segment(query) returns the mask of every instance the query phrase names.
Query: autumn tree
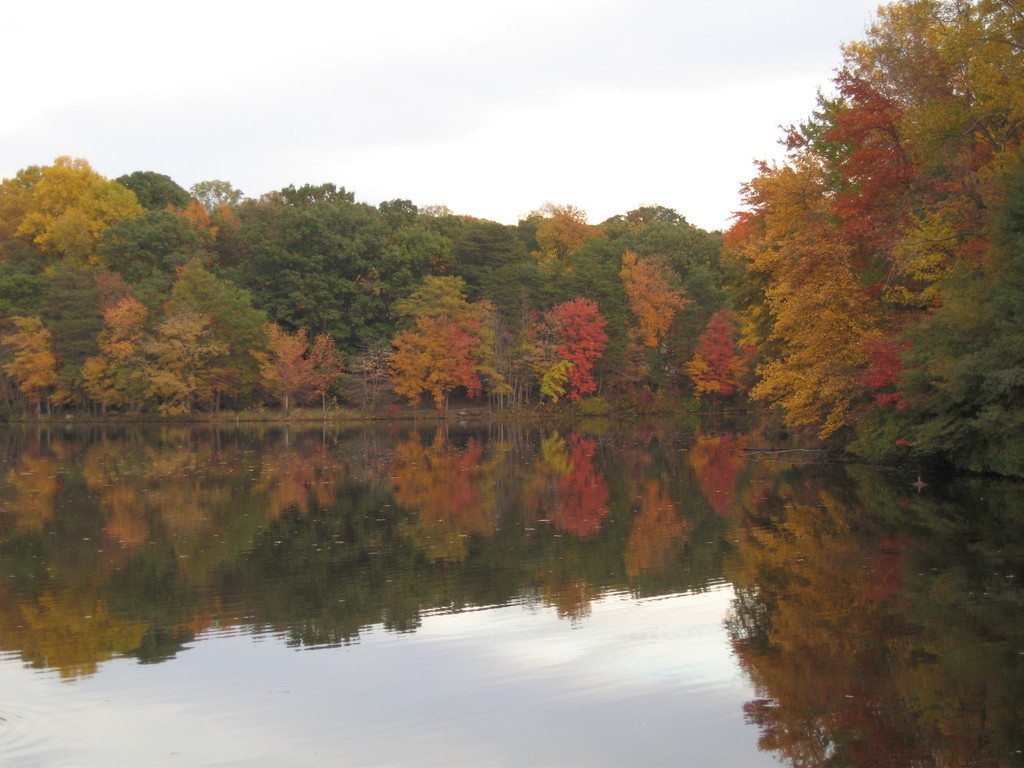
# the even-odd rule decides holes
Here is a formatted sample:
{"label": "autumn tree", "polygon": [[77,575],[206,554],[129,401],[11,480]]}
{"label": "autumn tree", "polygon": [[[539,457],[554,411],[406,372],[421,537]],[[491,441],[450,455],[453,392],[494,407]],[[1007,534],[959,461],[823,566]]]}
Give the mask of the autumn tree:
{"label": "autumn tree", "polygon": [[266,386],[283,404],[286,418],[289,413],[292,397],[313,388],[315,374],[313,362],[307,355],[309,348],[309,338],[305,329],[300,329],[292,333],[285,332],[277,324],[269,323],[266,327],[269,350],[265,353],[258,353],[261,373]]}
{"label": "autumn tree", "polygon": [[13,329],[3,335],[3,343],[12,349],[13,358],[3,366],[5,372],[14,378],[29,404],[39,415],[46,390],[56,382],[56,373],[57,361],[51,347],[51,334],[38,317],[15,317],[10,319]]}
{"label": "autumn tree", "polygon": [[548,202],[541,208],[535,236],[539,249],[534,255],[543,264],[558,264],[565,265],[571,256],[579,251],[593,238],[605,238],[600,228],[587,223],[586,212],[571,205],[556,205]]}
{"label": "autumn tree", "polygon": [[320,397],[323,414],[326,416],[327,406],[327,394],[339,381],[344,371],[344,356],[337,347],[333,338],[326,334],[317,334],[309,351],[308,356],[312,369],[311,385],[314,392]]}
{"label": "autumn tree", "polygon": [[812,157],[799,156],[787,167],[763,167],[762,174],[747,187],[747,200],[752,209],[735,226],[740,232],[738,246],[752,279],[765,281],[761,303],[747,309],[745,344],[760,344],[763,360],[757,369],[759,380],[750,393],[753,397],[784,408],[790,424],[818,424],[822,437],[854,422],[856,407],[863,393],[861,377],[869,362],[866,344],[880,333],[870,291],[858,281],[852,246],[838,237],[833,226],[824,170]]}
{"label": "autumn tree", "polygon": [[[974,417],[972,410],[922,415],[937,432],[935,441],[913,431],[897,408],[943,400],[931,396],[954,389],[939,382],[951,371],[949,351],[939,338],[961,339],[954,326],[973,336],[978,329],[962,288],[987,282],[985,275],[1003,258],[996,221],[1008,192],[1008,170],[1018,166],[1023,118],[1020,10],[1011,3],[910,0],[882,6],[865,39],[845,46],[832,94],[823,94],[811,119],[787,133],[788,158],[783,167],[765,165],[747,188],[748,209],[728,236],[747,263],[749,283],[759,290],[759,299],[744,295],[745,337],[760,347],[759,381],[752,390],[753,397],[784,407],[790,423],[816,423],[826,435],[848,425],[859,431],[858,450],[880,451],[899,442],[923,453],[950,444],[940,433],[967,435],[959,428]],[[994,417],[984,430],[1011,455],[1003,421]],[[999,338],[1012,350],[1015,330],[1003,325],[987,336]],[[981,355],[967,366],[980,376],[996,359]],[[916,398],[899,398],[912,381]],[[957,455],[960,462],[979,455],[970,449]],[[1000,373],[995,390],[1009,392]]]}
{"label": "autumn tree", "polygon": [[562,359],[556,362],[542,374],[540,385],[540,393],[541,399],[548,398],[552,403],[556,403],[565,395],[570,373],[574,366],[570,361]]}
{"label": "autumn tree", "polygon": [[158,401],[158,409],[165,414],[191,414],[197,403],[211,399],[217,385],[217,369],[212,363],[227,352],[227,344],[217,338],[209,316],[195,310],[183,308],[170,314],[158,324],[153,334],[141,341],[141,348],[146,357],[143,373],[148,383],[150,392]]}
{"label": "autumn tree", "polygon": [[427,276],[418,291],[399,304],[399,311],[413,319],[414,327],[400,333],[392,340],[395,350],[392,359],[395,392],[416,403],[424,393],[431,395],[439,411],[446,412],[449,395],[457,388],[464,387],[470,397],[476,397],[483,391],[485,383],[490,391],[503,391],[507,386],[493,364],[493,338],[490,322],[493,309],[489,304],[468,302],[464,295],[464,283],[460,278]]}
{"label": "autumn tree", "polygon": [[85,262],[93,259],[96,247],[104,230],[122,219],[139,215],[144,211],[130,190],[97,174],[85,160],[59,156],[51,166],[26,168],[13,179],[5,179],[0,188],[0,240],[22,238],[33,243],[45,254]]}
{"label": "autumn tree", "polygon": [[446,412],[449,394],[458,387],[464,387],[470,398],[479,396],[482,391],[482,384],[474,363],[474,357],[479,341],[471,331],[455,321],[444,318],[421,317],[416,319],[416,327],[400,333],[393,341],[396,350],[392,356],[392,366],[395,381],[394,390],[416,404],[423,394],[430,394],[438,411]]}
{"label": "autumn tree", "polygon": [[654,256],[640,258],[633,251],[627,251],[623,254],[620,274],[631,310],[637,321],[637,337],[644,347],[658,347],[664,340],[678,311],[685,306],[684,292],[677,284],[678,280],[660,257]]}
{"label": "autumn tree", "polygon": [[736,342],[736,331],[728,310],[720,310],[714,314],[700,337],[693,357],[684,367],[693,384],[694,390],[699,398],[705,395],[721,397],[729,397],[740,389],[740,378],[745,368],[744,361]]}
{"label": "autumn tree", "polygon": [[259,364],[251,352],[264,349],[266,344],[265,314],[254,307],[249,293],[236,285],[219,278],[203,266],[201,262],[194,260],[177,270],[177,278],[165,307],[165,316],[179,315],[206,318],[209,333],[218,353],[206,361],[206,375],[212,391],[213,407],[217,408],[224,397],[244,397],[257,391],[260,383]]}
{"label": "autumn tree", "polygon": [[[565,375],[568,395],[571,400],[576,400],[597,390],[597,384],[593,378],[593,365],[600,359],[607,344],[608,337],[604,330],[607,322],[600,312],[596,303],[585,298],[577,298],[557,305],[547,312],[534,328],[534,335],[536,339],[535,364],[541,378],[547,377],[553,383]],[[567,370],[566,362],[572,367]]]}
{"label": "autumn tree", "polygon": [[133,408],[141,406],[147,387],[142,376],[142,357],[141,346],[145,332],[145,323],[148,314],[146,308],[132,296],[127,296],[103,312],[104,328],[98,336],[99,354],[87,359],[82,370],[85,389],[90,396],[101,403],[104,410],[109,406]]}

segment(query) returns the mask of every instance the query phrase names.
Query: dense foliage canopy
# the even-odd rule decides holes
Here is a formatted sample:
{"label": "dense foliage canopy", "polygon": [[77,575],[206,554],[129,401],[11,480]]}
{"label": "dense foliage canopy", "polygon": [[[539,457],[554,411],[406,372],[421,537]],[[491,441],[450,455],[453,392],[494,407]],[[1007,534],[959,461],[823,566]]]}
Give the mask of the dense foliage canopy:
{"label": "dense foliage canopy", "polygon": [[806,123],[788,130],[786,163],[765,166],[746,188],[747,208],[727,235],[728,255],[742,266],[747,284],[741,299],[747,344],[757,347],[759,358],[753,398],[783,407],[791,424],[816,424],[823,435],[847,435],[857,451],[877,459],[941,454],[971,469],[1024,476],[1020,405],[1024,396],[1020,233],[1024,176],[1021,129],[1024,125],[1024,4],[1016,0],[908,0],[882,7],[865,40],[845,47],[843,64],[834,79],[835,96],[820,96],[818,109]]}
{"label": "dense foliage canopy", "polygon": [[[163,174],[142,170],[109,182],[82,160],[60,157],[51,166],[25,168],[0,184],[0,391],[8,416],[59,409],[180,413],[317,400],[377,408],[430,400],[443,411],[451,399],[484,398],[496,408],[542,403],[591,411],[678,408],[682,402],[734,402],[743,397],[783,410],[788,421],[841,439],[863,455],[886,459],[940,455],[972,469],[1024,476],[1020,404],[1024,389],[1024,155],[1020,149],[1024,115],[1024,1],[903,0],[881,8],[865,39],[845,46],[841,65],[808,121],[785,132],[786,160],[762,165],[743,191],[745,207],[726,236],[699,230],[671,209],[649,204],[593,225],[576,206],[548,204],[511,226],[395,200],[372,206],[336,184],[292,186],[247,200],[225,180],[202,181],[187,192]],[[314,339],[332,352],[331,374],[312,376]]]}

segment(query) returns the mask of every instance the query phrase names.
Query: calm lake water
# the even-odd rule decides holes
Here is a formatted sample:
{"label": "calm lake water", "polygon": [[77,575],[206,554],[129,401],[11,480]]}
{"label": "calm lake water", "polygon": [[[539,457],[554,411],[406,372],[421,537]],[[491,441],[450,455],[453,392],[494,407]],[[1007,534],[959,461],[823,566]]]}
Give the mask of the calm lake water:
{"label": "calm lake water", "polygon": [[932,477],[853,465],[816,463],[822,455],[776,431],[694,419],[623,423],[600,421],[546,427],[399,425],[363,429],[112,427],[6,430],[0,443],[0,764],[38,766],[358,765],[533,766],[951,766],[1024,765],[1024,486],[990,479]]}

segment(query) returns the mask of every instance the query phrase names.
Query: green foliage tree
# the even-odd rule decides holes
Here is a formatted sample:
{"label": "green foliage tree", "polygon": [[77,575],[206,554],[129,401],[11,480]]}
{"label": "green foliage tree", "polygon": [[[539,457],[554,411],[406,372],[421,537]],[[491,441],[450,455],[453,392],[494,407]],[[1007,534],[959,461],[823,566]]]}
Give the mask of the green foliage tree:
{"label": "green foliage tree", "polygon": [[243,199],[243,193],[239,190],[234,188],[228,181],[214,180],[200,181],[190,187],[191,196],[211,214],[218,208],[222,206],[233,207],[239,205]]}
{"label": "green foliage tree", "polygon": [[943,305],[906,331],[901,374],[895,377],[896,392],[877,413],[860,425],[855,449],[872,457],[941,456],[969,470],[1024,477],[1024,417],[1019,406],[1024,393],[1024,162],[1009,174],[1006,198],[996,216],[992,253],[982,265],[959,264],[942,282]]}
{"label": "green foliage tree", "polygon": [[165,298],[176,278],[176,271],[194,259],[205,260],[207,248],[210,244],[209,230],[182,215],[164,209],[148,211],[137,217],[122,220],[105,231],[97,248],[97,255],[103,265],[119,274],[135,288],[137,294],[148,303],[154,305]]}
{"label": "green foliage tree", "polygon": [[98,352],[97,337],[103,326],[100,288],[97,281],[102,271],[70,259],[65,259],[57,264],[50,276],[39,316],[52,334],[54,352],[57,358],[59,374],[55,403],[59,405],[84,402],[85,394],[82,385],[82,367],[87,359]]}
{"label": "green foliage tree", "polygon": [[115,181],[135,193],[136,199],[143,208],[152,211],[165,210],[169,207],[184,208],[188,206],[192,199],[188,192],[166,175],[151,171],[137,171],[118,177]]}
{"label": "green foliage tree", "polygon": [[[179,315],[185,318],[178,325],[201,340],[209,336],[209,343],[202,342],[210,353],[203,358],[213,406],[216,410],[225,396],[237,401],[258,392],[260,384],[259,365],[252,352],[266,349],[265,313],[254,308],[248,292],[213,275],[199,261],[192,261],[180,269],[165,309],[166,319]],[[204,319],[208,325],[197,331],[195,318]]]}
{"label": "green foliage tree", "polygon": [[286,329],[307,328],[312,334],[327,333],[344,349],[353,350],[376,339],[391,337],[397,319],[389,308],[395,294],[387,289],[387,273],[379,258],[388,232],[375,208],[349,201],[345,195],[297,206],[272,197],[261,201],[250,201],[239,209],[239,227],[232,237],[239,254],[232,259],[238,264],[225,274],[250,291],[255,302],[276,322]]}

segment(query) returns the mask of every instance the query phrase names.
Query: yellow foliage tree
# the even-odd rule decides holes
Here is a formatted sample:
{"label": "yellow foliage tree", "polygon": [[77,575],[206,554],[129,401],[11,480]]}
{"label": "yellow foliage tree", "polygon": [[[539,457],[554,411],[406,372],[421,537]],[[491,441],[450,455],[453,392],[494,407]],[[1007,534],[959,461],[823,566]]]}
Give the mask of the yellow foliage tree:
{"label": "yellow foliage tree", "polygon": [[147,358],[144,368],[144,374],[149,383],[149,392],[160,400],[159,409],[168,414],[190,413],[197,401],[212,394],[214,384],[213,373],[207,363],[227,351],[227,345],[213,337],[210,319],[201,313],[189,310],[182,310],[171,315],[159,324],[154,334],[143,340],[142,349]]}
{"label": "yellow foliage tree", "polygon": [[105,410],[108,406],[131,407],[140,405],[145,391],[145,384],[141,374],[142,355],[140,345],[143,339],[147,309],[133,296],[127,296],[103,312],[105,328],[98,336],[100,354],[87,359],[82,370],[84,386],[89,395],[99,401]]}
{"label": "yellow foliage tree", "polygon": [[3,366],[4,371],[16,380],[19,388],[25,395],[29,405],[35,408],[37,415],[41,410],[41,404],[46,390],[56,382],[57,361],[51,346],[51,334],[38,317],[14,317],[10,319],[15,328],[3,336],[3,342],[13,350],[13,358]]}
{"label": "yellow foliage tree", "polygon": [[0,187],[0,234],[3,239],[23,238],[32,242],[44,253],[67,257],[82,262],[92,262],[95,257],[95,248],[104,230],[121,219],[141,215],[143,211],[133,192],[115,181],[109,181],[94,171],[85,160],[59,156],[51,166],[27,168],[14,178],[5,180]]}
{"label": "yellow foliage tree", "polygon": [[607,238],[599,227],[588,224],[586,212],[571,205],[557,205],[548,202],[539,212],[542,216],[537,226],[536,237],[540,250],[533,255],[543,264],[565,263],[568,258],[581,249],[593,238]]}
{"label": "yellow foliage tree", "polygon": [[855,401],[864,392],[860,380],[868,364],[867,341],[881,336],[869,294],[856,278],[851,247],[830,232],[823,170],[808,160],[799,165],[765,169],[748,187],[748,199],[755,211],[747,223],[749,230],[738,246],[750,273],[768,277],[759,322],[768,329],[766,338],[746,338],[745,343],[760,343],[767,359],[756,369],[760,380],[751,391],[751,397],[784,407],[789,425],[818,424],[823,437],[853,422]]}

